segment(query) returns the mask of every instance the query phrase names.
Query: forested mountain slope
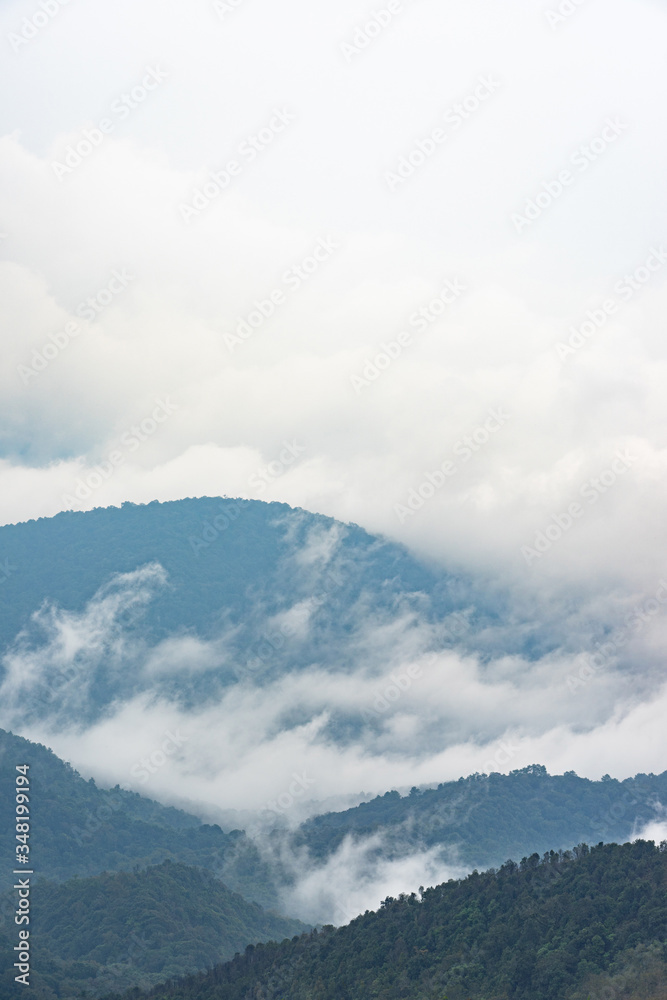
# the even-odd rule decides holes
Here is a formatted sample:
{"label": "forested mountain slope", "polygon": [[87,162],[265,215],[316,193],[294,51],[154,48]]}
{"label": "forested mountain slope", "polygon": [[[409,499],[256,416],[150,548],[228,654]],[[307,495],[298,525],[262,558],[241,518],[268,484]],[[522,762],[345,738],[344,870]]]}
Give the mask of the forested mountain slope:
{"label": "forested mountain slope", "polygon": [[[93,780],[86,781],[69,765],[47,748],[0,730],[0,851],[5,859],[13,856],[16,843],[14,837],[14,786],[16,764],[30,765],[32,849],[31,857],[40,877],[58,880],[158,863],[167,858],[209,869],[234,889],[268,907],[277,906],[277,897],[266,868],[254,846],[240,830],[225,834],[217,825],[202,824],[196,817],[119,788],[108,790],[98,788]],[[11,869],[6,865],[0,873],[0,890],[12,883]]]}
{"label": "forested mountain slope", "polygon": [[[485,626],[500,622],[502,598],[460,576],[423,565],[401,546],[332,519],[277,503],[211,498],[60,513],[55,517],[0,527],[0,564],[7,566],[0,612],[0,725],[20,732],[39,720],[64,728],[75,717],[90,726],[121,705],[142,696],[161,697],[188,708],[214,704],[238,682],[266,682],[318,666],[340,672],[358,671],[369,628],[398,623],[414,631],[413,656],[432,645],[484,643]],[[344,740],[366,724],[357,709],[337,726],[336,738]],[[503,639],[488,640],[529,649],[528,633],[503,628]],[[73,655],[64,637],[74,631],[81,640]],[[376,668],[387,665],[382,650]]]}
{"label": "forested mountain slope", "polygon": [[[40,882],[32,889],[31,904],[32,979],[31,994],[49,1000],[88,993],[93,996],[138,984],[147,987],[169,977],[208,968],[243,951],[250,942],[287,939],[308,929],[304,924],[266,912],[231,891],[205,871],[168,861],[140,872],[104,874],[92,878],[74,879],[63,884]],[[16,934],[7,926],[0,932],[0,995],[11,995],[14,985],[9,958]]]}
{"label": "forested mountain slope", "polygon": [[532,765],[507,774],[474,775],[430,789],[413,789],[409,796],[392,791],[348,810],[317,815],[300,826],[291,840],[295,849],[306,847],[313,858],[324,861],[350,835],[359,839],[381,833],[384,856],[398,857],[413,853],[418,846],[426,849],[441,845],[452,860],[467,868],[498,865],[508,858],[553,848],[560,849],[577,842],[628,841],[635,832],[662,815],[662,805],[667,803],[667,771],[659,775],[643,774],[621,781],[607,777],[597,782],[579,777],[574,772],[550,776],[543,765]]}
{"label": "forested mountain slope", "polygon": [[[218,633],[222,608],[235,621],[246,620],[254,605],[261,602],[269,613],[280,607],[287,595],[294,601],[312,592],[313,572],[337,539],[341,544],[329,567],[327,599],[339,611],[351,608],[366,591],[378,607],[392,608],[396,596],[422,592],[432,596],[437,614],[467,600],[463,582],[422,565],[402,546],[374,537],[361,528],[279,503],[217,498],[200,498],[170,502],[95,509],[87,512],[63,512],[53,517],[0,527],[0,557],[8,567],[7,587],[12,597],[0,604],[0,650],[12,640],[44,601],[57,601],[60,606],[79,612],[114,574],[124,574],[157,562],[167,573],[170,585],[154,595],[144,621],[154,639],[186,627],[205,637]],[[310,548],[310,563],[299,558],[307,546],[322,546],[319,553]]]}
{"label": "forested mountain slope", "polygon": [[641,841],[623,845],[580,846],[574,852],[537,855],[485,872],[396,899],[387,898],[379,912],[368,912],[341,929],[326,928],[286,943],[248,948],[244,955],[208,973],[156,988],[149,995],[156,1000],[279,1000],[400,1000],[583,1000],[590,996],[615,996],[648,1000],[664,1000],[667,980],[667,847]]}

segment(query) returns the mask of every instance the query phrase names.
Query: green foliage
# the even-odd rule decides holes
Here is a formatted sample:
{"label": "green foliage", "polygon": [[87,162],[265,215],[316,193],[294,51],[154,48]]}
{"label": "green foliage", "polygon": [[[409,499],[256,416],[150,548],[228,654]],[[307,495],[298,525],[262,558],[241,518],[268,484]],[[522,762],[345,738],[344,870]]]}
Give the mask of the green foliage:
{"label": "green foliage", "polygon": [[[86,512],[62,512],[56,516],[0,527],[0,553],[12,568],[10,579],[11,599],[0,602],[0,649],[12,641],[44,601],[56,601],[60,606],[79,613],[112,574],[134,572],[137,568],[157,561],[169,574],[169,585],[153,600],[146,619],[153,636],[158,639],[183,627],[205,637],[219,632],[222,608],[234,621],[244,621],[254,600],[260,597],[269,611],[280,605],[283,593],[289,592],[296,602],[302,594],[306,575],[295,565],[290,573],[289,558],[301,547],[312,529],[328,530],[337,523],[332,519],[282,504],[212,498],[203,498],[142,505],[124,503],[121,508],[99,508]],[[355,604],[364,590],[373,589],[389,607],[396,592],[432,591],[440,575],[423,568],[402,546],[378,540],[355,525],[346,526],[344,543],[346,566],[345,578],[328,600],[336,607]]]}
{"label": "green foliage", "polygon": [[[258,946],[207,973],[158,987],[148,994],[155,1000],[369,1000],[576,1000],[583,1000],[589,982],[610,983],[624,974],[624,989],[643,988],[646,1000],[660,996],[650,992],[650,981],[664,984],[667,965],[665,930],[667,919],[667,848],[640,841],[623,845],[580,846],[572,852],[551,852],[505,863],[502,867],[426,890],[421,898],[415,894],[386,899],[378,912],[364,914],[342,929],[325,928],[288,942]],[[632,981],[633,962],[641,968]],[[651,960],[641,967],[642,954]]]}
{"label": "green foliage", "polygon": [[561,776],[550,776],[542,765],[533,765],[507,774],[476,775],[403,796],[394,791],[342,812],[319,815],[300,826],[293,839],[295,848],[307,847],[315,859],[326,859],[350,833],[359,839],[382,832],[382,856],[395,857],[413,853],[418,848],[441,846],[449,859],[465,868],[497,866],[508,857],[560,848],[582,841],[624,841],[655,816],[654,801],[667,801],[667,771],[660,775],[642,774],[630,779],[593,781],[578,777],[573,771]]}
{"label": "green foliage", "polygon": [[[86,781],[68,764],[60,760],[51,750],[0,730],[0,857],[9,858],[14,855],[14,765],[30,764],[31,800],[31,823],[35,833],[32,856],[38,871],[45,878],[57,880],[156,864],[167,858],[210,869],[235,890],[269,908],[276,907],[277,896],[268,871],[254,846],[240,830],[225,834],[217,825],[203,824],[195,817],[119,788],[105,790],[98,788],[93,780]],[[0,891],[13,883],[10,870],[7,864],[0,872]]]}
{"label": "green foliage", "polygon": [[664,945],[655,942],[649,946],[639,945],[622,953],[611,963],[608,971],[603,973],[593,971],[584,981],[583,985],[573,993],[569,1000],[667,1000],[667,965]]}
{"label": "green foliage", "polygon": [[[105,874],[92,878],[74,880],[61,884],[40,881],[31,892],[31,915],[32,967],[45,996],[76,996],[83,988],[96,995],[114,988],[139,984],[147,986],[184,973],[209,968],[243,950],[249,942],[287,939],[308,929],[303,923],[268,913],[225,887],[208,872],[169,861],[141,872]],[[9,987],[13,981],[6,971],[0,989]],[[5,958],[12,950],[4,948]]]}
{"label": "green foliage", "polygon": [[[12,568],[0,604],[0,682],[12,656],[16,673],[21,659],[41,651],[40,668],[29,675],[13,709],[13,727],[28,727],[38,719],[64,727],[71,721],[73,700],[79,722],[91,725],[118,704],[147,692],[190,709],[217,701],[228,688],[248,676],[256,683],[308,668],[314,663],[341,670],[357,668],[359,647],[352,637],[374,616],[390,620],[410,609],[424,622],[437,623],[443,642],[453,641],[445,626],[448,614],[478,608],[476,622],[498,620],[498,607],[485,611],[485,593],[472,596],[472,583],[419,563],[405,548],[365,533],[361,528],[277,503],[203,498],[60,514],[17,525],[0,526],[0,560]],[[146,671],[146,650],[160,651],[161,641],[196,637],[204,641],[225,637],[225,655],[211,669],[192,671],[185,660],[178,671]],[[48,652],[64,616],[72,616],[85,631],[93,608],[103,613],[98,645],[62,664]],[[275,623],[275,616],[301,604],[309,612],[309,629],[305,641],[289,641]],[[336,713],[329,726],[330,736],[344,742],[365,726],[362,706],[347,713]],[[321,548],[324,539],[337,540],[327,558],[300,558]],[[123,636],[123,656],[109,636]]]}

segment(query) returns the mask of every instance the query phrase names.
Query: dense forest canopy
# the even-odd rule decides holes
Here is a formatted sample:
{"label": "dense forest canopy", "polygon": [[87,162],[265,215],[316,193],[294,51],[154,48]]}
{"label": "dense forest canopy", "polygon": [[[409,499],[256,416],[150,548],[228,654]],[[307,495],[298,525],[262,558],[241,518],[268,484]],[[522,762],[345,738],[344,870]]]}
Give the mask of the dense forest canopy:
{"label": "dense forest canopy", "polygon": [[[0,850],[5,858],[14,852],[14,776],[13,767],[4,766],[5,761],[28,763],[34,793],[31,805],[32,822],[40,834],[35,856],[41,877],[56,880],[152,865],[170,859],[205,868],[222,878],[228,886],[267,907],[276,907],[278,899],[270,874],[254,844],[240,831],[223,832],[218,825],[202,823],[197,817],[117,787],[110,789],[99,788],[93,779],[86,781],[69,765],[47,748],[0,730],[0,833]],[[0,871],[0,891],[12,884],[11,871]]]}
{"label": "dense forest canopy", "polygon": [[153,1000],[370,1000],[584,1000],[588,997],[664,998],[667,979],[667,846],[640,841],[623,845],[580,846],[571,852],[549,852],[506,863],[499,868],[383,902],[380,911],[367,913],[338,930],[328,927],[287,942],[246,948],[245,954],[209,972],[153,989],[149,995]]}
{"label": "dense forest canopy", "polygon": [[[309,928],[298,921],[270,914],[228,889],[208,871],[167,861],[142,871],[110,873],[90,878],[77,878],[61,884],[39,880],[32,889],[30,930],[32,975],[31,994],[46,1000],[88,994],[93,997],[114,989],[140,984],[146,987],[172,976],[206,969],[244,949],[249,942],[280,940],[302,933]],[[0,994],[11,995],[13,984],[11,958],[16,935],[11,919],[0,924]],[[13,912],[9,897],[6,908],[10,917]]]}

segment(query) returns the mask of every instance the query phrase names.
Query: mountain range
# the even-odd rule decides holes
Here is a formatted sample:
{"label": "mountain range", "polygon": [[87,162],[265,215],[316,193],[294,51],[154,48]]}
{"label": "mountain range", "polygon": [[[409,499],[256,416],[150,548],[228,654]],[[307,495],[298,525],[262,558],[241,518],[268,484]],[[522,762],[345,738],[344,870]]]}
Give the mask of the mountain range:
{"label": "mountain range", "polygon": [[[37,995],[47,1000],[78,995],[84,990],[96,997],[139,985],[144,988],[224,962],[257,942],[298,938],[297,952],[308,937],[308,925],[298,920],[299,899],[308,923],[309,900],[298,892],[301,880],[329,871],[348,839],[364,848],[359,855],[369,867],[430,850],[449,860],[455,873],[502,865],[510,858],[539,857],[527,848],[550,842],[568,860],[564,844],[580,843],[583,834],[622,842],[662,816],[660,805],[667,790],[667,775],[640,775],[622,782],[607,778],[595,783],[572,774],[552,776],[539,764],[507,774],[476,775],[403,795],[394,790],[347,811],[322,813],[290,831],[274,828],[270,836],[229,830],[120,788],[102,789],[91,779],[87,781],[49,749],[0,730],[0,794],[3,804],[13,799],[15,761],[29,765],[32,802],[33,853],[30,857],[38,878],[33,894]],[[0,907],[0,951],[8,956],[14,927],[13,877],[6,876]],[[0,809],[0,854],[8,858],[14,849],[13,812]],[[0,989],[10,996],[10,968],[0,969]],[[336,923],[359,925],[355,914],[339,910]],[[291,904],[292,917],[279,916],[276,911]]]}
{"label": "mountain range", "polygon": [[246,1000],[250,998],[302,1000],[402,1000],[588,1000],[605,997],[622,997],[628,1000],[663,1000],[667,995],[667,946],[664,939],[667,916],[667,847],[641,841],[632,844],[589,847],[583,843],[570,852],[547,852],[541,859],[538,854],[462,879],[384,900],[378,911],[364,913],[344,928],[327,927],[279,944],[249,946],[243,955],[208,972],[155,988],[148,995],[156,1000]]}
{"label": "mountain range", "polygon": [[[531,762],[511,727],[549,725],[542,691],[531,702],[530,688],[550,685],[549,711],[579,714],[582,732],[611,689],[602,679],[573,693],[565,682],[588,632],[564,638],[548,620],[518,619],[497,587],[421,560],[387,539],[287,505],[218,498],[95,510],[0,527],[3,596],[0,621],[0,855],[14,855],[14,768],[29,767],[35,997],[54,1000],[146,989],[161,998],[359,998],[583,1000],[587,992],[626,983],[619,995],[655,1000],[665,961],[659,893],[664,884],[664,840],[667,772],[596,780]],[[14,878],[7,865],[0,875],[0,996],[13,996]],[[528,693],[525,705],[512,696],[518,677]]]}

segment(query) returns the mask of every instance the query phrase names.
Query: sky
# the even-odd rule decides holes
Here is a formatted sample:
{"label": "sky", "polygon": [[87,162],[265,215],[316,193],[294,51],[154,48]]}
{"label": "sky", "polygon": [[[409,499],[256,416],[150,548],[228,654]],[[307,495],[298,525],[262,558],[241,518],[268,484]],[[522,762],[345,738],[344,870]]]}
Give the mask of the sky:
{"label": "sky", "polygon": [[[667,447],[664,316],[667,305],[665,4],[656,0],[418,0],[311,2],[119,0],[2,0],[0,87],[9,96],[0,112],[0,524],[103,506],[218,495],[280,501],[350,522],[405,544],[418,556],[503,586],[517,608],[538,602],[550,615],[576,598],[613,631],[635,610],[642,646],[629,685],[606,679],[561,702],[572,664],[496,665],[499,689],[477,687],[476,664],[451,667],[467,686],[459,717],[487,715],[467,756],[460,747],[472,738],[463,725],[457,757],[372,761],[363,747],[341,771],[339,756],[323,765],[325,796],[353,791],[467,773],[497,751],[493,709],[501,703],[506,732],[522,732],[529,745],[499,769],[539,761],[593,775],[664,769],[665,522]],[[290,691],[282,688],[227,706],[231,717],[270,720]],[[435,678],[418,690],[411,720],[393,728],[407,746],[438,690]],[[61,751],[102,762],[107,732],[63,741]],[[258,760],[252,740],[236,778],[238,807],[262,805],[264,785],[248,798],[242,791]],[[149,748],[176,719],[164,705],[146,731]],[[132,733],[143,706],[132,703],[107,725]],[[314,742],[305,731],[285,758],[288,774]],[[136,739],[126,749],[125,771],[144,752]],[[152,793],[167,794],[169,767],[156,778]],[[331,702],[348,696],[332,682]]]}
{"label": "sky", "polygon": [[260,0],[179,5],[161,2],[80,4],[73,0],[49,15],[36,4],[4,2],[0,10],[5,101],[0,143],[3,367],[0,400],[0,520],[6,524],[67,509],[219,494],[285,501],[381,532],[446,563],[506,576],[527,589],[582,581],[593,587],[655,589],[662,574],[665,439],[662,326],[667,258],[664,249],[664,5],[650,0],[587,0],[561,15],[555,3],[393,1],[392,9],[346,1],[320,11],[296,0],[279,7]]}

